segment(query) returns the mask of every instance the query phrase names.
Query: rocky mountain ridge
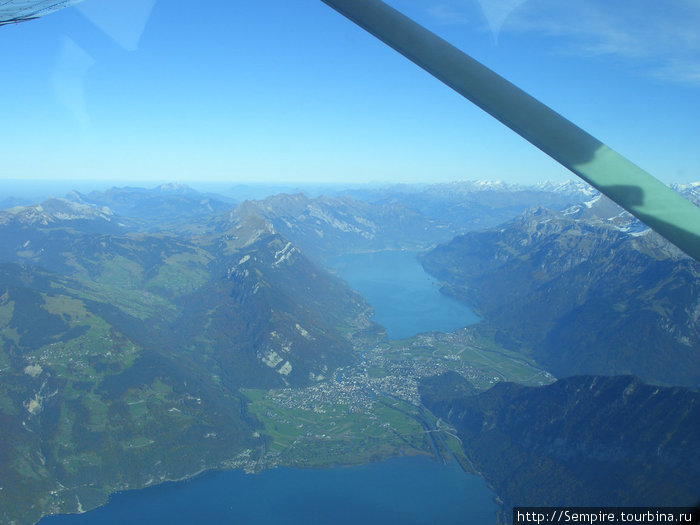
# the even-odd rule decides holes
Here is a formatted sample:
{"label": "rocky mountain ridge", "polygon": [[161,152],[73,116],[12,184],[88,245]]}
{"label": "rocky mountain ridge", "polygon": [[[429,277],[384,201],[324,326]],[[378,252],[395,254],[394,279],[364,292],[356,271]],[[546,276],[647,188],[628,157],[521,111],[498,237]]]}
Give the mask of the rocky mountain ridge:
{"label": "rocky mountain ridge", "polygon": [[[94,225],[106,222],[99,213],[76,228],[75,219],[8,221],[0,225],[0,235],[7,240],[0,249],[0,416],[3,437],[0,452],[0,522],[32,522],[47,513],[86,510],[104,502],[109,493],[169,479],[177,479],[210,468],[252,465],[266,444],[255,431],[259,423],[247,416],[240,389],[307,385],[323,380],[337,367],[352,364],[357,358],[352,339],[354,333],[372,334],[371,311],[362,298],[339,279],[309,261],[296,246],[278,233],[269,222],[243,214],[226,232],[179,236],[171,232],[108,232]],[[93,206],[72,203],[64,205],[80,212]]]}

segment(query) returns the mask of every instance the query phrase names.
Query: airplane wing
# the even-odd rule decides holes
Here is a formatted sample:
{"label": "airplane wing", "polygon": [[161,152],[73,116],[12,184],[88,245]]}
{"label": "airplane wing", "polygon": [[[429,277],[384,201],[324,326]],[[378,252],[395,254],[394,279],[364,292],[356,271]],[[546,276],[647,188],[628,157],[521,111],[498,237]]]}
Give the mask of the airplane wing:
{"label": "airplane wing", "polygon": [[412,20],[379,0],[321,0],[325,3],[409,59],[510,128],[578,176],[599,190],[700,263],[700,208],[565,118],[469,56]]}
{"label": "airplane wing", "polygon": [[32,20],[82,1],[83,0],[5,0],[0,2],[0,25],[15,23]]}

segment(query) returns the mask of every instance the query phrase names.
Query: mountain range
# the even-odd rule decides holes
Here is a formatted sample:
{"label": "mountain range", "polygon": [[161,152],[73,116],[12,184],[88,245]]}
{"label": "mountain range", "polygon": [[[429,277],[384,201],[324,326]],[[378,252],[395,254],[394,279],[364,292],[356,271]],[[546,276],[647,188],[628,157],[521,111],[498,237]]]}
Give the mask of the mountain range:
{"label": "mountain range", "polygon": [[509,223],[484,231],[467,233],[425,254],[422,259],[425,269],[443,282],[443,291],[473,305],[495,336],[513,349],[530,355],[557,377],[585,374],[633,374],[651,383],[700,387],[700,265],[644,226],[623,215],[615,205],[599,196],[588,202],[560,212],[540,208],[531,209]]}
{"label": "mountain range", "polygon": [[33,522],[44,514],[88,509],[104,502],[110,492],[188,476],[204,469],[251,465],[265,445],[239,391],[243,387],[299,386],[323,380],[333,369],[356,361],[353,334],[374,334],[368,304],[342,281],[309,261],[299,249],[258,216],[242,215],[227,230],[198,236],[159,232],[129,231],[129,222],[102,207],[54,199],[41,205],[0,213],[1,254],[0,279],[0,424],[2,435],[0,454],[0,522]]}
{"label": "mountain range", "polygon": [[[32,523],[45,514],[87,510],[103,503],[111,492],[190,476],[211,468],[255,468],[268,445],[259,420],[249,413],[244,389],[296,389],[331,381],[335,370],[361,362],[363,354],[386,335],[371,319],[372,309],[358,293],[323,267],[327,258],[347,253],[392,250],[426,251],[420,260],[446,293],[473,306],[483,321],[470,329],[479,340],[527,355],[561,380],[537,389],[502,383],[479,395],[460,375],[426,379],[422,387],[423,404],[457,429],[466,455],[506,502],[561,502],[584,486],[585,502],[608,502],[595,487],[602,473],[623,484],[632,482],[642,495],[654,493],[653,477],[676,478],[688,486],[671,499],[672,483],[657,494],[659,501],[687,502],[687,490],[695,490],[698,458],[691,454],[687,474],[677,467],[697,433],[697,393],[677,386],[700,386],[700,267],[586,185],[568,184],[526,188],[498,183],[464,183],[361,189],[328,195],[283,194],[243,202],[177,185],[77,193],[0,211],[0,490],[0,522]],[[678,187],[693,200],[700,185]]]}

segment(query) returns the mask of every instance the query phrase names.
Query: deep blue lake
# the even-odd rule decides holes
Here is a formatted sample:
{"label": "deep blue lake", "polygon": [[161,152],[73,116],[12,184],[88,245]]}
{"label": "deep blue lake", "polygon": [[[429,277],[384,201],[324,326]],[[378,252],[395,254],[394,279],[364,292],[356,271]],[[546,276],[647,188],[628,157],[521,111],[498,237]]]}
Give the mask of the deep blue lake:
{"label": "deep blue lake", "polygon": [[425,457],[405,457],[356,467],[340,467],[322,470],[279,468],[248,476],[241,471],[211,472],[189,481],[165,484],[141,490],[114,494],[107,505],[82,515],[51,516],[39,521],[40,525],[225,525],[493,525],[497,505],[481,477],[466,474],[455,464],[447,466]]}
{"label": "deep blue lake", "polygon": [[480,320],[469,307],[441,293],[435,279],[425,272],[414,252],[400,251],[386,251],[366,254],[352,254],[334,258],[329,261],[329,265],[356,290],[360,292],[375,310],[372,320],[386,327],[388,336],[394,340],[409,337],[421,332],[432,331],[450,332],[474,323]]}

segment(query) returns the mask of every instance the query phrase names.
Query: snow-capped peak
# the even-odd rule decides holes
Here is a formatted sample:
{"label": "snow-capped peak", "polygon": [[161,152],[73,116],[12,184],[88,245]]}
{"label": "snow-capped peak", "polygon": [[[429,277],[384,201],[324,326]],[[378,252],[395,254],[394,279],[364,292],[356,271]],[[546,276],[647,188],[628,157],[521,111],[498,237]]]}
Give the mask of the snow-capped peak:
{"label": "snow-capped peak", "polygon": [[571,195],[594,196],[599,193],[597,190],[587,183],[581,180],[568,180],[563,182],[547,181],[541,182],[534,185],[534,190],[550,192],[566,195]]}

